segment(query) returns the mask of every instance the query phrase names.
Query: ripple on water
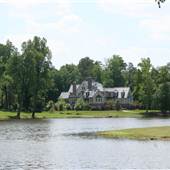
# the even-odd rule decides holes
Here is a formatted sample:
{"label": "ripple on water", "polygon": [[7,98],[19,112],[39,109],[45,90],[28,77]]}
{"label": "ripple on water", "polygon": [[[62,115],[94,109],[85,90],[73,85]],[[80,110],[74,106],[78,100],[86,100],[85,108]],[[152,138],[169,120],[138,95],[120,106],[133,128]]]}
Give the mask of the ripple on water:
{"label": "ripple on water", "polygon": [[0,123],[0,169],[50,169],[111,169],[115,168],[119,169],[132,168],[153,168],[151,169],[160,168],[170,168],[170,142],[166,141],[140,141],[120,140],[116,140],[100,138],[96,138],[93,134],[97,131],[116,129],[140,127],[153,126],[164,126],[170,124],[170,119],[138,119],[120,118],[112,119],[58,119],[43,121],[39,120],[33,121],[4,121]]}

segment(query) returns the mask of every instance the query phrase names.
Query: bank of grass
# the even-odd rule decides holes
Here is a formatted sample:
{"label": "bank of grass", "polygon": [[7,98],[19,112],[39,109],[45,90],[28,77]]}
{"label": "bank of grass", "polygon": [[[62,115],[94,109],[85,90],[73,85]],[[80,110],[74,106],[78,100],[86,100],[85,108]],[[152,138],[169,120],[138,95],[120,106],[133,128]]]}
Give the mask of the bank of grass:
{"label": "bank of grass", "polygon": [[97,135],[100,136],[108,138],[113,138],[128,139],[145,140],[170,140],[170,126],[166,126],[162,127],[158,127],[140,128],[127,129],[121,130],[115,130],[111,131],[97,132]]}
{"label": "bank of grass", "polygon": [[[44,119],[57,118],[117,118],[121,117],[134,118],[139,118],[143,117],[145,111],[143,110],[135,110],[131,111],[129,110],[115,111],[111,110],[113,111],[64,111],[50,112],[46,112],[36,113],[36,118]],[[3,120],[15,118],[16,114],[16,112],[10,112],[0,111],[0,120]],[[21,114],[21,119],[30,119],[31,117],[31,113],[27,113],[23,112]]]}

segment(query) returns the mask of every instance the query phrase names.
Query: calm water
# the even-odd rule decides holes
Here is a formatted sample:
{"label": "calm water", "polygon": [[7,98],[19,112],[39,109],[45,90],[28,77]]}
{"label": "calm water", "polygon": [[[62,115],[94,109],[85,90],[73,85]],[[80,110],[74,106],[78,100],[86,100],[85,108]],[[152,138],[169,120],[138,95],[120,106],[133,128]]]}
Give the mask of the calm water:
{"label": "calm water", "polygon": [[118,118],[114,119],[55,119],[51,120],[19,121],[0,121],[0,169],[11,170],[18,169],[16,170],[25,169],[25,170],[36,169],[44,170],[51,169],[112,169],[116,168],[118,169],[133,168],[143,169],[156,168],[170,168],[170,142],[162,141],[142,141],[118,140],[80,136],[71,134],[77,134],[83,132],[91,132],[104,130],[151,126],[159,126],[170,125],[170,119],[141,119]]}

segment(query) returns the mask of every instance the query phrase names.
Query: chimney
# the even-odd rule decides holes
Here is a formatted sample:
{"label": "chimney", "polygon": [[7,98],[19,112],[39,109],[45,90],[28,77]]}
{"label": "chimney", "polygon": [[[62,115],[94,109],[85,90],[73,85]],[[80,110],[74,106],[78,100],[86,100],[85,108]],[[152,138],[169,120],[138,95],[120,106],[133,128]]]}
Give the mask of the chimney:
{"label": "chimney", "polygon": [[88,88],[90,92],[92,89],[92,78],[90,76],[88,79]]}
{"label": "chimney", "polygon": [[73,88],[73,95],[77,96],[76,95],[76,82],[73,82],[73,86],[72,84]]}

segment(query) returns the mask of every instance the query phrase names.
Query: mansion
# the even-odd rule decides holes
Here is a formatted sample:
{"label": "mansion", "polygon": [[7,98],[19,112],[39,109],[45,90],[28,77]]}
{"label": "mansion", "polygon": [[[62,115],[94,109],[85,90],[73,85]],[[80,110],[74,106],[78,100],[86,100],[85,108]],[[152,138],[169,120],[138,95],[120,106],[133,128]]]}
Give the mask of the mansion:
{"label": "mansion", "polygon": [[133,101],[133,97],[129,87],[118,87],[104,88],[102,84],[95,81],[91,78],[87,78],[89,79],[83,81],[81,84],[77,84],[74,82],[70,87],[68,91],[69,92],[62,92],[59,97],[59,99],[63,99],[69,103],[70,105],[74,107],[75,103],[78,98],[82,98],[86,101],[88,102],[91,107],[95,106],[100,109],[104,107],[108,100],[109,101],[119,101],[121,105],[126,105],[132,102]]}

